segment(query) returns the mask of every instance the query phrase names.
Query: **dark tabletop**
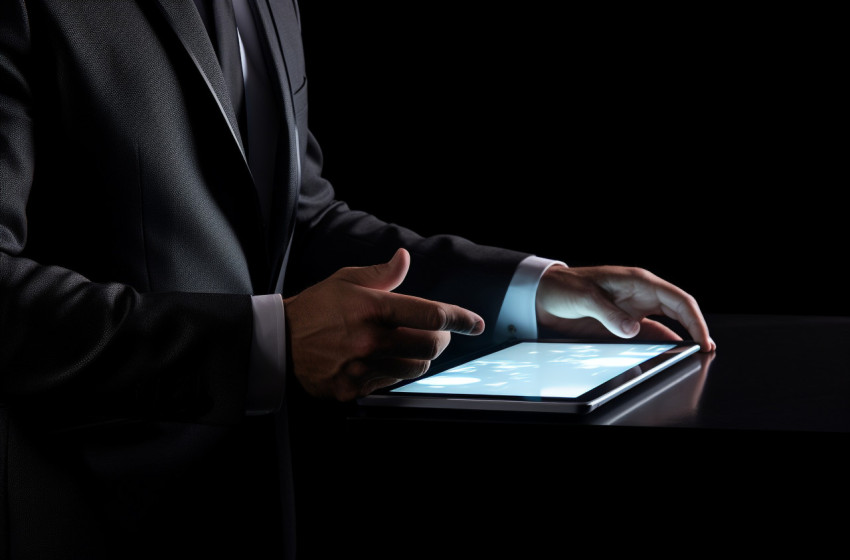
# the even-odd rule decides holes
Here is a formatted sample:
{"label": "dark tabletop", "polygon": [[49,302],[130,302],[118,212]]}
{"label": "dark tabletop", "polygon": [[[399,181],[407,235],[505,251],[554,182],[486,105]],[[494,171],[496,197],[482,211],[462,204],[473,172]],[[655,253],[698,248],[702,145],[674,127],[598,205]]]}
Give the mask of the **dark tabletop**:
{"label": "dark tabletop", "polygon": [[697,428],[850,433],[850,318],[842,317],[712,316],[707,319],[718,348],[715,353],[696,356],[681,368],[658,381],[656,391],[651,387],[585,419],[588,423],[606,423],[625,426],[676,426]]}
{"label": "dark tabletop", "polygon": [[[309,456],[306,492],[323,504],[304,511],[305,537],[321,546],[329,518],[327,505],[338,499],[361,514],[334,518],[358,535],[380,526],[424,527],[436,551],[450,534],[462,534],[460,542],[493,556],[509,549],[532,559],[565,543],[591,540],[599,551],[667,550],[685,558],[697,552],[725,553],[734,536],[737,549],[809,552],[843,534],[850,486],[850,317],[708,315],[707,319],[718,351],[694,355],[588,415],[494,413],[415,410],[346,410],[342,422],[329,422],[301,443],[302,457]],[[372,549],[393,556],[394,544],[409,542],[393,530],[391,539],[374,542]]]}
{"label": "dark tabletop", "polygon": [[476,411],[465,413],[425,410],[357,410],[351,421],[384,419],[429,421],[534,423],[566,426],[575,425],[607,425],[625,427],[728,429],[789,432],[850,433],[850,317],[756,316],[721,315],[707,317],[718,351],[694,355],[619,398],[586,415],[500,413]]}

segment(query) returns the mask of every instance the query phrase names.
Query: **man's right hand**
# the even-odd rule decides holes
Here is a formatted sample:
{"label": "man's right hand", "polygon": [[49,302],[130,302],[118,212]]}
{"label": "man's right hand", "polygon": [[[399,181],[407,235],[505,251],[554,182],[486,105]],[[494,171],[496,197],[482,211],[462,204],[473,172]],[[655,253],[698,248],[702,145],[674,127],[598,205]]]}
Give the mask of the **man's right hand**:
{"label": "man's right hand", "polygon": [[401,380],[419,377],[427,371],[432,360],[439,356],[449,343],[451,332],[478,336],[484,329],[483,318],[458,306],[391,292],[405,279],[410,263],[410,256],[406,250],[400,248],[389,262],[373,266],[343,268],[325,280],[284,301],[292,364],[296,377],[305,389],[314,396],[349,401]]}

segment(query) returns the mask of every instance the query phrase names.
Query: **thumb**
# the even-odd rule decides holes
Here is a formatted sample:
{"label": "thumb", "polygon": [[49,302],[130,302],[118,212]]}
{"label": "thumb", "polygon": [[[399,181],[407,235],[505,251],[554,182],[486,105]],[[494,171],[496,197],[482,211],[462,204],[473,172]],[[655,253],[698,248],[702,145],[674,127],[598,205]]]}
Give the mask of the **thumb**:
{"label": "thumb", "polygon": [[608,330],[613,334],[622,338],[631,338],[638,334],[640,330],[640,323],[605,297],[600,298],[594,298],[594,305],[591,305],[587,315],[597,320]]}
{"label": "thumb", "polygon": [[406,276],[410,263],[410,256],[406,249],[400,248],[388,262],[370,266],[345,268],[340,271],[341,278],[345,280],[361,286],[384,291],[391,291],[400,285]]}

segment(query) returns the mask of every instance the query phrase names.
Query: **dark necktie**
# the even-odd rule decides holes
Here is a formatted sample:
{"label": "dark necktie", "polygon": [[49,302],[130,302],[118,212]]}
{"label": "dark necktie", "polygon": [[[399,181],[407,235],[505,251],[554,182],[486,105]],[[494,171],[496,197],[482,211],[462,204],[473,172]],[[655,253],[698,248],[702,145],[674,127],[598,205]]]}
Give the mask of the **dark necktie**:
{"label": "dark necktie", "polygon": [[218,58],[238,122],[243,145],[247,154],[248,143],[247,116],[241,58],[235,14],[231,0],[204,0],[200,3],[196,0]]}

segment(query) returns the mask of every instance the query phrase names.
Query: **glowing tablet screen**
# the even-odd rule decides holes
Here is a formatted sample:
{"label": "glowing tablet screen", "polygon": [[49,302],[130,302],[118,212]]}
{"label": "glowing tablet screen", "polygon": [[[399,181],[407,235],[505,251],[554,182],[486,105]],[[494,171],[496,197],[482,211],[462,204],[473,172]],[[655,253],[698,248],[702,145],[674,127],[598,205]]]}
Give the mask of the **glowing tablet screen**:
{"label": "glowing tablet screen", "polygon": [[599,345],[588,343],[560,342],[523,342],[439,373],[393,389],[392,393],[473,394],[498,396],[575,398],[649,359],[659,355],[675,346],[671,344],[618,343]]}

